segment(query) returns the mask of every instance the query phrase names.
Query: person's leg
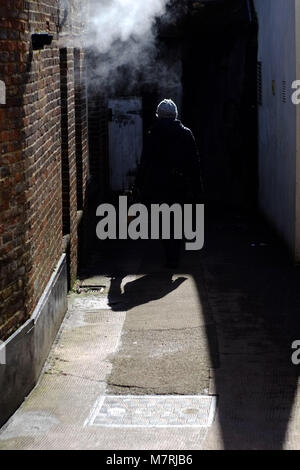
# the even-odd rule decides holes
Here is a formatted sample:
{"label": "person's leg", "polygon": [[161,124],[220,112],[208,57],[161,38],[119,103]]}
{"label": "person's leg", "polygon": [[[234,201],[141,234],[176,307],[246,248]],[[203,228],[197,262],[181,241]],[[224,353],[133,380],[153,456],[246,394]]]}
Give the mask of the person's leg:
{"label": "person's leg", "polygon": [[166,242],[166,259],[167,267],[173,268],[177,268],[179,264],[180,260],[181,242],[180,240],[171,240]]}
{"label": "person's leg", "polygon": [[182,244],[182,240],[175,239],[174,228],[174,222],[172,219],[171,224],[171,236],[170,240],[163,240],[163,244],[165,253],[166,261],[166,266],[170,268],[176,268],[178,265],[180,261],[181,248]]}

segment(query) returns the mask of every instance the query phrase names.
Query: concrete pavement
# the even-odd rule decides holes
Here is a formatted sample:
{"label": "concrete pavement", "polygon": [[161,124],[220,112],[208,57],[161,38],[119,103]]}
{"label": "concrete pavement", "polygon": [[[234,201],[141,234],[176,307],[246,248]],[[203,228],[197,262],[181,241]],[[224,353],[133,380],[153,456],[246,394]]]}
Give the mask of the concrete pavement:
{"label": "concrete pavement", "polygon": [[105,249],[95,243],[81,280],[82,292],[69,295],[69,310],[38,385],[18,411],[0,432],[0,449],[233,449],[300,449],[299,408],[299,368],[291,363],[291,342],[300,338],[299,317],[299,268],[293,267],[278,242],[259,221],[250,218],[213,214],[207,221],[205,249],[199,253],[186,253],[178,270],[172,272],[162,267],[162,256],[159,243],[107,242]]}

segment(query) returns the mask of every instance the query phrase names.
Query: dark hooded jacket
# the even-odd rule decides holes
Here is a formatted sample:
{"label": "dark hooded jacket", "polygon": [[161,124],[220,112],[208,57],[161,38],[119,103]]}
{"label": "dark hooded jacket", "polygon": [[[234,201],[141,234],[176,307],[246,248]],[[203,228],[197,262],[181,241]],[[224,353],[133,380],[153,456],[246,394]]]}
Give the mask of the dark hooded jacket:
{"label": "dark hooded jacket", "polygon": [[141,164],[137,179],[137,186],[140,192],[143,202],[150,203],[177,203],[191,202],[189,198],[197,199],[202,191],[201,181],[199,157],[194,137],[191,130],[183,126],[179,120],[167,119],[159,119],[155,125],[149,132],[145,140]]}

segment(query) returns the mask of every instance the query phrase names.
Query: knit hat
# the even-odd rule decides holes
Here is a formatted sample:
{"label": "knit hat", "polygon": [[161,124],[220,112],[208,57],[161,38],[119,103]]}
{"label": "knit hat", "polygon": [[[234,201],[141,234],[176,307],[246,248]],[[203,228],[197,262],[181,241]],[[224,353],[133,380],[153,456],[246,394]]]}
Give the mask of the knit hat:
{"label": "knit hat", "polygon": [[170,99],[165,99],[158,105],[156,115],[159,119],[169,118],[170,119],[177,119],[178,115],[178,110],[176,104]]}

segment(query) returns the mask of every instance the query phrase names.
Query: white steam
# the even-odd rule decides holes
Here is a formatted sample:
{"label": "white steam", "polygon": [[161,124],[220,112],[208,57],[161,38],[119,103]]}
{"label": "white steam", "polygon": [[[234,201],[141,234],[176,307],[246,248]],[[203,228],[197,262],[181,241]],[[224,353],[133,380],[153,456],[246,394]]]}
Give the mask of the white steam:
{"label": "white steam", "polygon": [[[90,86],[96,90],[101,89],[106,92],[113,93],[121,86],[122,92],[127,93],[133,92],[137,84],[145,83],[149,85],[159,84],[171,89],[178,87],[181,79],[180,66],[175,56],[175,62],[159,56],[157,45],[157,19],[164,20],[164,24],[174,21],[174,13],[170,14],[168,6],[173,0],[92,0],[84,1],[72,0],[68,13],[70,21],[77,15],[76,24],[85,24],[83,34],[76,35],[76,29],[72,24],[71,29],[71,35],[66,34],[64,42],[72,41],[72,46],[87,47],[90,56],[88,69]],[[66,18],[66,29],[70,27]],[[65,4],[68,0],[59,0]]]}
{"label": "white steam", "polygon": [[87,46],[94,47],[101,53],[107,53],[115,42],[126,42],[132,38],[137,43],[143,44],[152,39],[152,27],[155,19],[164,15],[166,11],[166,6],[169,0],[90,0],[87,22],[87,34],[85,40]]}

